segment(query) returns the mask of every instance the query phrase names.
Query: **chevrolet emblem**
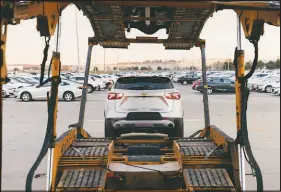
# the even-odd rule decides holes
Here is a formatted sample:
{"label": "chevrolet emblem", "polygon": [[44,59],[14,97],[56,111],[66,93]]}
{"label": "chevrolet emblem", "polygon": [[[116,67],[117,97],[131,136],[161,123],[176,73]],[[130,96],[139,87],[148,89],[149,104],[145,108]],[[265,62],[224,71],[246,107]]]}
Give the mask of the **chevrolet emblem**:
{"label": "chevrolet emblem", "polygon": [[141,92],[141,96],[147,96],[147,93],[143,92],[142,94]]}

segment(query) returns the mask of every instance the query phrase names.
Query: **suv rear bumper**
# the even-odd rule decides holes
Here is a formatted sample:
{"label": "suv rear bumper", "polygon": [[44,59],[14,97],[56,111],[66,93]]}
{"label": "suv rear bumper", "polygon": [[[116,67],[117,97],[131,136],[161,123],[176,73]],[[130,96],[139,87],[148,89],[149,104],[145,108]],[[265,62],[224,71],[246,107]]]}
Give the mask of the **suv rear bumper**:
{"label": "suv rear bumper", "polygon": [[128,120],[118,120],[120,121],[116,121],[113,125],[114,129],[131,128],[137,129],[138,128],[173,128],[175,127],[175,123],[170,120]]}

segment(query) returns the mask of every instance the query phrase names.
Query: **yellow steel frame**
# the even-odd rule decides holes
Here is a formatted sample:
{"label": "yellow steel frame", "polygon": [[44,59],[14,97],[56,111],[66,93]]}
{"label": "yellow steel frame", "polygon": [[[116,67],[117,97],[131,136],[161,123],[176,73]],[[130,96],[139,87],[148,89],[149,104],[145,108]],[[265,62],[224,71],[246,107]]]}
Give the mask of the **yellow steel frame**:
{"label": "yellow steel frame", "polygon": [[[21,20],[30,19],[35,17],[44,15],[47,16],[49,30],[50,36],[54,35],[60,13],[70,2],[49,2],[35,1],[23,6],[15,6],[10,2],[5,2],[1,1],[1,6],[9,6],[13,8],[13,16],[15,17],[10,20],[1,16],[1,40],[3,44],[1,42],[1,49],[3,53],[1,72],[1,79],[4,80],[7,78],[6,54],[7,26],[9,22],[13,22],[19,24]],[[280,26],[280,12],[278,11],[273,12],[261,11],[242,11],[237,9],[236,12],[242,16],[240,18],[246,38],[250,38],[253,27],[254,20],[261,20],[272,25]],[[55,182],[60,158],[66,149],[70,147],[75,138],[77,133],[77,129],[73,129],[61,139],[61,140],[55,143],[54,150],[54,155],[52,177],[52,189],[55,190]],[[133,5],[144,4],[172,6],[176,6],[180,3],[181,7],[208,8],[216,8],[211,2],[206,1],[198,3],[191,2],[166,2],[152,1],[148,2],[138,1],[115,1],[115,4],[128,4],[133,3]],[[233,156],[232,161],[235,170],[236,181],[239,176],[237,172],[239,169],[237,162],[238,157],[234,157],[237,152],[237,148],[234,144],[227,142],[223,136],[214,129],[210,128],[210,135],[217,145],[221,145],[226,149],[231,150]],[[52,65],[52,76],[59,76],[59,68],[60,62],[59,53],[54,53]],[[238,59],[238,76],[243,76],[245,72],[244,61],[244,53],[240,52]],[[239,84],[236,80],[236,102],[238,115],[240,112],[240,105]],[[114,148],[111,143],[111,151],[108,156],[108,163],[112,160]],[[54,128],[56,131],[57,101],[57,97],[56,102]],[[260,7],[264,4],[252,3],[247,6]],[[179,162],[183,160],[180,154],[176,152],[175,154]],[[240,131],[239,118],[239,114],[237,117],[237,131]],[[89,136],[83,129],[81,134],[87,138]],[[174,147],[174,151],[177,151],[178,147],[175,143]],[[202,136],[206,132],[206,126],[201,134]],[[159,190],[155,192],[167,192],[167,190]],[[6,82],[1,81],[0,85],[2,90],[2,85]],[[112,1],[102,1],[105,3],[112,3]],[[56,136],[56,132],[54,132],[54,139]],[[1,105],[1,115],[2,113],[2,103]],[[148,142],[146,141],[137,141],[140,142]],[[239,5],[238,1],[235,5]],[[167,140],[162,140],[160,141],[164,142]],[[160,142],[158,141],[152,141],[155,142]]]}

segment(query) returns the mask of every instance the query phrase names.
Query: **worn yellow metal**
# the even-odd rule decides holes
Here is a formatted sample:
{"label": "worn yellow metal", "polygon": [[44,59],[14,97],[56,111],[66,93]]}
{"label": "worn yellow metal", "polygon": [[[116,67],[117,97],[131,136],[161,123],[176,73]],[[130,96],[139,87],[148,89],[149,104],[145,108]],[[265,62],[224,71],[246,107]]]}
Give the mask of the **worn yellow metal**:
{"label": "worn yellow metal", "polygon": [[52,2],[40,1],[36,1],[34,2],[30,2],[24,5],[18,4],[15,5],[14,10],[14,20],[16,21],[30,19],[39,16],[47,16],[48,22],[49,31],[51,36],[54,35],[55,31],[58,21],[59,17],[59,13],[68,5],[69,5],[69,2],[65,1]]}
{"label": "worn yellow metal", "polygon": [[[240,131],[241,127],[240,121],[241,115],[241,108],[240,104],[241,100],[241,91],[240,89],[241,85],[236,78],[235,82],[236,98],[236,114],[237,132]],[[244,52],[243,50],[238,50],[237,67],[237,73],[238,77],[242,77],[245,75],[245,71],[244,56],[245,58]]]}
{"label": "worn yellow metal", "polygon": [[76,129],[72,129],[64,136],[58,139],[60,140],[56,141],[54,149],[54,154],[52,172],[52,184],[51,182],[52,191],[55,191],[55,183],[57,175],[57,171],[59,166],[59,161],[62,155],[70,146],[76,138],[77,132],[77,130]]}
{"label": "worn yellow metal", "polygon": [[280,26],[280,11],[248,11],[242,10],[244,11],[239,10],[235,10],[235,11],[239,16],[240,14],[240,21],[242,25],[244,33],[246,38],[249,39],[252,33],[254,25],[254,22],[257,20],[262,21],[271,25],[276,26]]}
{"label": "worn yellow metal", "polygon": [[1,48],[2,58],[0,58],[1,60],[1,66],[0,70],[1,74],[1,86],[6,83],[7,73],[6,56],[6,45],[7,33],[7,29],[8,25],[7,23],[8,21],[4,18],[1,17]]}
{"label": "worn yellow metal", "polygon": [[[60,53],[58,52],[53,52],[52,61],[51,65],[52,77],[58,77],[59,77],[60,73]],[[58,107],[57,109],[58,105],[58,93],[57,95],[55,105],[54,121],[53,130],[54,131],[53,134],[54,134],[53,137],[56,138],[56,129],[57,115]],[[54,81],[58,82],[58,80],[59,79],[55,78]],[[58,86],[56,91],[57,93],[58,91]]]}

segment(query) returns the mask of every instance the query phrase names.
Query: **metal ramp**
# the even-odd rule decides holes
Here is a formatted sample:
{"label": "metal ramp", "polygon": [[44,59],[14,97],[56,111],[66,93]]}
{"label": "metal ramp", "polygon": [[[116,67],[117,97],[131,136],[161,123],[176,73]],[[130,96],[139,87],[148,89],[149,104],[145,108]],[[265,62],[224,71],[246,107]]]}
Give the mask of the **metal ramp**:
{"label": "metal ramp", "polygon": [[74,169],[66,170],[64,171],[61,178],[56,191],[75,191],[79,190],[88,191],[99,191],[104,188],[105,182],[106,173],[106,169],[104,168],[96,168],[94,169],[80,169],[72,170]]}
{"label": "metal ramp", "polygon": [[235,191],[235,189],[231,180],[226,170],[224,169],[216,168],[212,169],[208,168],[206,169],[184,169],[183,171],[184,181],[185,179],[186,188],[190,191],[214,191],[212,190],[219,191]]}
{"label": "metal ramp", "polygon": [[59,164],[60,167],[85,166],[88,166],[105,165],[107,160],[108,152],[108,145],[109,145],[111,141],[103,138],[90,138],[88,139],[79,139],[75,140],[71,146],[64,153],[60,159]]}
{"label": "metal ramp", "polygon": [[228,152],[225,151],[222,147],[218,146],[210,140],[209,139],[197,138],[193,138],[191,139],[182,139],[177,141],[177,142],[180,147],[180,152],[182,157],[182,161],[184,165],[209,164],[229,164],[231,163],[228,158]]}

